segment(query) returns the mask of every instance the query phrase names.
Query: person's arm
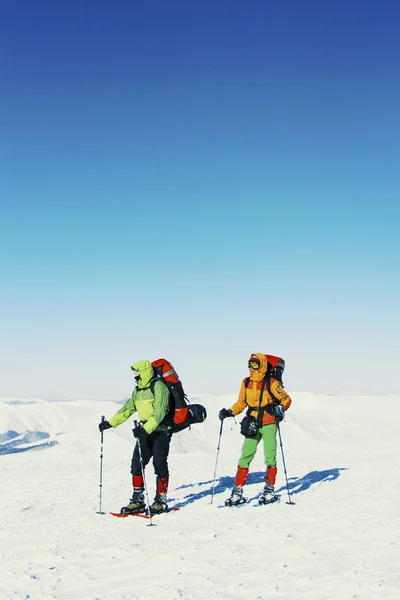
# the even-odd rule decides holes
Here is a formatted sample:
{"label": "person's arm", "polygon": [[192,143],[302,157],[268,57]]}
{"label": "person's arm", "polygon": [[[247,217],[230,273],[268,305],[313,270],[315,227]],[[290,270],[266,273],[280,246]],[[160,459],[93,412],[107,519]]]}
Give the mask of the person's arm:
{"label": "person's arm", "polygon": [[292,401],[289,395],[278,381],[274,381],[271,385],[271,392],[276,401],[282,405],[286,412],[290,406]]}
{"label": "person's arm", "polygon": [[136,410],[136,406],[134,398],[135,396],[135,392],[134,390],[131,397],[114,416],[109,419],[109,422],[112,427],[116,427],[125,422]]}
{"label": "person's arm", "polygon": [[243,380],[241,385],[239,394],[238,399],[235,404],[233,404],[230,408],[230,409],[233,413],[234,417],[235,416],[239,414],[248,406],[246,402],[246,391],[245,380]]}

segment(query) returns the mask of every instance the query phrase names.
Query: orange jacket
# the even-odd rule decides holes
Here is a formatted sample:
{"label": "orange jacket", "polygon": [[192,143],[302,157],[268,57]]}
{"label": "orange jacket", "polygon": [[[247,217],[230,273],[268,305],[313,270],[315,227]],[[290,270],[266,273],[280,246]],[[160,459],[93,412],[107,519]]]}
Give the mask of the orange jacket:
{"label": "orange jacket", "polygon": [[[254,407],[254,411],[251,411],[251,416],[257,417],[262,383],[267,371],[268,364],[265,355],[261,353],[255,353],[260,360],[260,369],[251,373],[247,389],[245,384],[247,377],[242,382],[238,398],[234,405],[230,408],[235,416],[239,414],[248,407]],[[280,383],[274,379],[270,379],[271,396],[266,385],[264,388],[261,405],[261,407],[278,403],[282,404],[287,411],[291,404],[291,399]],[[276,422],[275,418],[266,411],[262,411],[263,414],[262,425],[272,424]]]}

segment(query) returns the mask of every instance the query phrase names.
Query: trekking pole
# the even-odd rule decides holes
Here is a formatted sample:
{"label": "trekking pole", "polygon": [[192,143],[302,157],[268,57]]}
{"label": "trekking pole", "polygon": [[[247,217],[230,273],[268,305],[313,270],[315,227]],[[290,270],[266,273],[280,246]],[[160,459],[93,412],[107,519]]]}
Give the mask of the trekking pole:
{"label": "trekking pole", "polygon": [[218,461],[220,448],[220,443],[222,434],[223,424],[223,419],[221,419],[220,429],[219,433],[217,449],[216,461],[215,466],[212,489],[211,504],[213,503],[214,494],[214,490]]}
{"label": "trekking pole", "polygon": [[[141,443],[139,438],[137,438],[137,443],[141,468],[146,499],[146,507],[148,516],[150,521],[149,525],[153,525],[151,512],[150,507],[147,485],[145,475],[145,470],[143,461],[142,456],[141,447]],[[139,424],[136,420],[134,422],[136,428]]]}
{"label": "trekking pole", "polygon": [[286,483],[288,498],[288,502],[287,500],[286,504],[295,505],[296,503],[291,500],[290,492],[289,487],[287,473],[285,460],[284,455],[282,440],[279,422],[277,422],[277,428],[279,436],[281,453],[282,454],[282,458]]}
{"label": "trekking pole", "polygon": [[[100,469],[99,490],[99,511],[96,512],[96,514],[100,514],[104,515],[106,513],[102,511],[102,483],[103,461],[103,439],[104,433],[102,430],[101,432],[100,456]],[[105,420],[105,418],[104,414],[101,418],[101,419],[102,424]]]}

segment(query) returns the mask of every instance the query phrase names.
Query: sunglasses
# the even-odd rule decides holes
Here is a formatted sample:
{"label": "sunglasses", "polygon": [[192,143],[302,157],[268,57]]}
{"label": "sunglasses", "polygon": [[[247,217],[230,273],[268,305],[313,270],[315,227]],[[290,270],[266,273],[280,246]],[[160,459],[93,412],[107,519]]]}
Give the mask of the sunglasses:
{"label": "sunglasses", "polygon": [[254,361],[249,361],[248,363],[248,367],[249,369],[258,370],[260,368],[260,364],[258,362]]}

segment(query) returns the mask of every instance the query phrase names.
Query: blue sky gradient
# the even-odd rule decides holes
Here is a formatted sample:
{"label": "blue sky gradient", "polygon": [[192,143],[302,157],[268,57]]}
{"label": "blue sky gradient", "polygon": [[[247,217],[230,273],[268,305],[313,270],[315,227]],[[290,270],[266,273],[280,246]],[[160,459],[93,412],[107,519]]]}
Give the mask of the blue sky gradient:
{"label": "blue sky gradient", "polygon": [[246,374],[247,356],[255,350],[285,356],[287,391],[399,393],[399,327],[400,65],[399,3],[354,0],[327,2],[314,0],[165,2],[20,0],[0,3],[0,260],[1,296],[0,395],[115,398],[128,396],[133,385],[128,365],[142,358],[170,357],[190,394],[235,391]]}

